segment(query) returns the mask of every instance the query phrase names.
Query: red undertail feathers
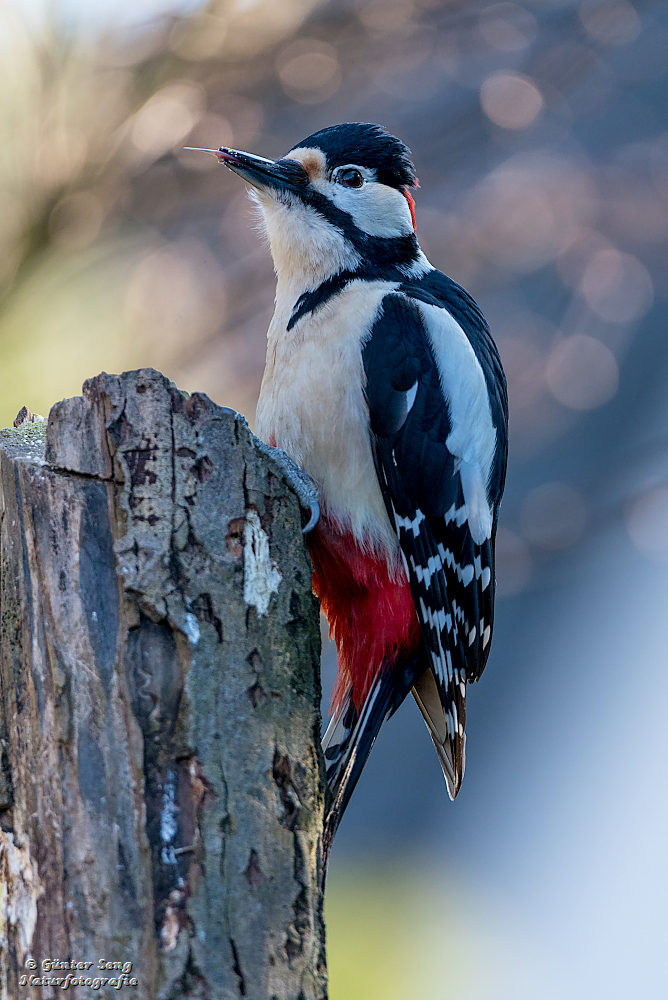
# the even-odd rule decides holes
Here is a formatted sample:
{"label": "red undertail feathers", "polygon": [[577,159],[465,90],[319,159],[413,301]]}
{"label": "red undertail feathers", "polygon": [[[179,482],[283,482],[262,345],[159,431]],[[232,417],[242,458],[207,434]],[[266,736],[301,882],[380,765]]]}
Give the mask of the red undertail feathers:
{"label": "red undertail feathers", "polygon": [[338,654],[338,671],[331,702],[332,715],[337,715],[351,686],[353,705],[360,712],[375,679],[381,671],[390,670],[407,656],[413,656],[420,643],[420,630],[409,586],[402,567],[392,572],[384,556],[364,551],[351,533],[340,530],[335,521],[324,516],[309,537],[309,545],[313,566],[313,588],[330,625],[330,637],[335,640]]}

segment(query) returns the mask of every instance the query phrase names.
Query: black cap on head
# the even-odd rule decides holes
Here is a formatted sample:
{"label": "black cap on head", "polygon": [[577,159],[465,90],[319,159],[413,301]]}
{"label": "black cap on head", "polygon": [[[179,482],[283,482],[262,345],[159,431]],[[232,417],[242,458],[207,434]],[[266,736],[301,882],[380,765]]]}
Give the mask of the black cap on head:
{"label": "black cap on head", "polygon": [[346,123],[328,127],[309,136],[297,144],[293,149],[318,147],[325,155],[329,169],[350,163],[375,169],[378,181],[396,188],[415,185],[417,180],[414,166],[410,158],[410,149],[381,125],[367,123]]}

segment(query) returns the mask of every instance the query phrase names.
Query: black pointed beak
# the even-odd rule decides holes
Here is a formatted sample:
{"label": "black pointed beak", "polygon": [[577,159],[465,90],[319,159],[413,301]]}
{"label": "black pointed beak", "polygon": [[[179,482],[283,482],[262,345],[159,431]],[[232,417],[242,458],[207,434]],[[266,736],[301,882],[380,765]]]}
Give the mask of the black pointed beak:
{"label": "black pointed beak", "polygon": [[286,191],[297,193],[307,180],[305,171],[301,165],[292,160],[272,160],[253,154],[224,147],[215,150],[196,147],[183,147],[187,149],[207,152],[216,156],[220,162],[239,175],[254,187],[262,191],[278,193]]}

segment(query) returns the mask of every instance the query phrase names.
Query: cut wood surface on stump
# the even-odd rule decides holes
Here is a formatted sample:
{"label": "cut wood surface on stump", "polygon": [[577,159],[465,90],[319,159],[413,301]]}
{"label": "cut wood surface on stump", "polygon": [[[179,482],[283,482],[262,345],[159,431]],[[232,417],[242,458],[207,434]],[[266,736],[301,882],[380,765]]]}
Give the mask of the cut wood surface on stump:
{"label": "cut wood surface on stump", "polygon": [[0,602],[2,634],[0,661],[0,938],[1,1000],[41,1000],[63,996],[91,999],[91,985],[70,985],[66,994],[48,978],[126,977],[137,981],[119,993],[145,1000],[194,997],[210,1000],[320,1000],[327,996],[321,884],[324,770],[320,749],[319,623],[298,502],[270,457],[259,450],[244,418],[198,394],[188,397],[151,369],[93,378],[84,384],[83,395],[54,405],[47,422],[25,411],[17,427],[0,431]]}

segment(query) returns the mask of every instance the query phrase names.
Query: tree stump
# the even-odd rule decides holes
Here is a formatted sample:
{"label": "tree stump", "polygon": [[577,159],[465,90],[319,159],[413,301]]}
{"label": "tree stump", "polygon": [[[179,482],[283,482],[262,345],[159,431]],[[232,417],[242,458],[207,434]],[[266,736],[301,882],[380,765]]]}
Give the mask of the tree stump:
{"label": "tree stump", "polygon": [[89,1000],[94,979],[124,979],[121,994],[148,1000],[195,997],[211,1000],[321,1000],[327,996],[321,890],[324,770],[320,747],[319,625],[298,502],[270,457],[258,449],[243,417],[197,393],[189,397],[151,369],[91,378],[80,396],[54,405],[47,422],[26,412],[19,427],[0,432],[0,607],[1,611],[0,702],[0,944],[2,1000],[58,998],[69,974],[69,996]]}

